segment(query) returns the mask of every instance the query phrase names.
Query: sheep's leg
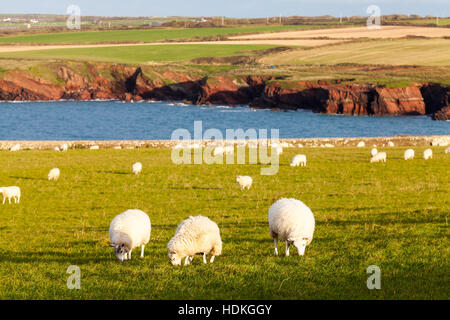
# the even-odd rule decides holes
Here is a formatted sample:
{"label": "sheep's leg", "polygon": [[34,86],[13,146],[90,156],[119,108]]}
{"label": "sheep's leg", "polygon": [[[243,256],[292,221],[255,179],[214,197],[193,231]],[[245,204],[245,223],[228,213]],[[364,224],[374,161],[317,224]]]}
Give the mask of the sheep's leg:
{"label": "sheep's leg", "polygon": [[290,242],[288,241],[286,241],[286,256],[289,256],[290,255],[289,250]]}
{"label": "sheep's leg", "polygon": [[215,258],[215,256],[213,255],[210,260],[210,263],[213,263]]}
{"label": "sheep's leg", "polygon": [[3,204],[5,204],[6,198],[4,196],[3,200]]}
{"label": "sheep's leg", "polygon": [[141,258],[144,258],[144,253],[145,245],[142,245],[141,248]]}
{"label": "sheep's leg", "polygon": [[203,263],[206,264],[207,264],[206,255],[206,253],[203,253]]}
{"label": "sheep's leg", "polygon": [[8,198],[9,204],[11,204],[11,198]]}
{"label": "sheep's leg", "polygon": [[187,256],[184,263],[185,266],[189,265],[191,263],[190,256]]}
{"label": "sheep's leg", "polygon": [[128,260],[131,260],[131,256],[132,252],[131,249],[128,253]]}
{"label": "sheep's leg", "polygon": [[277,248],[278,244],[278,239],[276,236],[274,239],[275,252],[275,256],[278,256],[278,252]]}

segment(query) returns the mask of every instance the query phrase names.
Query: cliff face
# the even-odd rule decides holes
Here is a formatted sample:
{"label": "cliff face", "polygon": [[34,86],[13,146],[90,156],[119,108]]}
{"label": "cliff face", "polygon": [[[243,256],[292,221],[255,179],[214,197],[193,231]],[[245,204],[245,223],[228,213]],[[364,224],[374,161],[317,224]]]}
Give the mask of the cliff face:
{"label": "cliff face", "polygon": [[249,104],[254,108],[268,108],[278,110],[308,109],[318,113],[357,115],[420,115],[431,114],[435,120],[449,120],[450,88],[436,84],[427,84],[397,88],[388,88],[367,84],[349,83],[332,83],[321,81],[282,82],[268,76],[208,77],[203,78],[189,76],[179,72],[169,71],[162,72],[159,78],[151,79],[145,76],[141,69],[125,66],[103,64],[95,65],[89,64],[83,75],[78,69],[62,65],[54,70],[56,81],[49,81],[25,71],[15,71],[7,73],[0,81],[0,100],[7,101],[68,100],[116,99],[125,101],[154,100],[181,100],[194,104],[219,104],[232,105]]}

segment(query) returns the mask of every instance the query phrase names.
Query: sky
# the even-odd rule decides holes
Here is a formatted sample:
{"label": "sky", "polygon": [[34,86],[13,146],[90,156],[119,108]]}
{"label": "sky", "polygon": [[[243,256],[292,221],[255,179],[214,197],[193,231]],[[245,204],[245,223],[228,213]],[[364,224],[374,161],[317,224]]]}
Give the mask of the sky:
{"label": "sky", "polygon": [[450,17],[450,0],[162,0],[38,0],[16,0],[12,1],[0,0],[0,13],[32,13],[65,14],[68,6],[73,4],[80,6],[82,15],[106,16],[208,16],[245,17],[290,16],[296,15],[303,16],[316,16],[329,14],[335,16],[367,16],[366,9],[371,5],[379,5],[382,14],[392,14],[396,13],[407,14],[419,14],[423,16],[429,14],[442,17]]}

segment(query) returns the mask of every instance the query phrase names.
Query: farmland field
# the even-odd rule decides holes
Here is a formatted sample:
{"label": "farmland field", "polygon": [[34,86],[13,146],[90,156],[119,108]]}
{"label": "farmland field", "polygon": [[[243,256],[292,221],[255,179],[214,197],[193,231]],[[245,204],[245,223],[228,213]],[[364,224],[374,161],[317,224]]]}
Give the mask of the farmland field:
{"label": "farmland field", "polygon": [[195,58],[206,57],[218,57],[243,55],[247,56],[252,55],[254,50],[264,50],[274,48],[274,45],[248,45],[190,44],[160,44],[162,45],[132,46],[123,46],[88,48],[56,49],[52,50],[42,50],[8,53],[1,53],[0,57],[7,58],[51,60],[53,59],[64,60],[99,61],[107,62],[136,63],[143,63],[151,61],[161,62],[178,61],[187,61]]}
{"label": "farmland field", "polygon": [[[0,179],[3,185],[19,185],[22,189],[22,202],[18,205],[0,206],[0,299],[343,299],[449,299],[449,249],[448,216],[450,184],[450,157],[442,152],[444,148],[434,148],[434,159],[427,162],[420,158],[410,161],[402,160],[404,148],[388,148],[388,164],[369,164],[369,148],[348,148],[284,150],[279,172],[276,176],[260,176],[260,165],[172,165],[169,149],[103,150],[70,150],[66,153],[39,151],[0,152]],[[299,257],[293,249],[290,257],[273,257],[273,242],[269,236],[267,221],[267,210],[273,202],[283,197],[294,197],[306,202],[316,216],[316,236],[303,257]],[[190,267],[174,267],[169,264],[166,246],[181,221],[189,215],[207,215],[219,224],[224,244],[223,254],[211,265],[203,265],[197,256]],[[148,213],[152,221],[152,236],[144,259],[140,259],[136,250],[132,261],[119,263],[109,247],[108,228],[112,217],[130,208],[138,208]],[[381,267],[382,290],[371,290],[366,288],[367,268],[370,264]],[[71,264],[81,267],[81,290],[66,289],[67,269]],[[241,192],[234,178],[243,174],[253,175],[254,185],[249,191]],[[290,168],[289,159],[300,151],[308,156],[308,168]],[[56,166],[62,170],[61,180],[52,183],[46,180],[47,171]],[[132,162],[141,161],[145,167],[142,175],[137,177],[130,173]],[[417,156],[425,149],[416,147]],[[281,242],[279,249],[282,255],[285,249]]]}
{"label": "farmland field", "polygon": [[160,29],[148,30],[116,30],[77,32],[43,33],[16,36],[0,37],[0,44],[82,44],[105,43],[121,43],[152,42],[168,40],[182,40],[206,37],[247,33],[272,32],[277,31],[303,29],[306,28],[317,28],[317,26],[309,25],[304,25],[300,26],[261,26],[241,27],[207,28]]}
{"label": "farmland field", "polygon": [[306,50],[298,50],[279,53],[267,56],[261,59],[262,62],[273,64],[326,64],[328,65],[346,63],[371,64],[398,65],[450,66],[450,39],[421,39],[419,40],[372,40],[368,41],[339,44]]}

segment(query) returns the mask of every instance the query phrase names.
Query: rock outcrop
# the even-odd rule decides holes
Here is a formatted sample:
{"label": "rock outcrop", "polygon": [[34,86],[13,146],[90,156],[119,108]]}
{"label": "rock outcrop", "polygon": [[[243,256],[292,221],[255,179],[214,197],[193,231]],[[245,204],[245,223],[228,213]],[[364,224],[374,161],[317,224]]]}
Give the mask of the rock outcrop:
{"label": "rock outcrop", "polygon": [[158,73],[158,77],[150,78],[142,68],[110,64],[88,64],[75,66],[65,65],[52,66],[55,78],[48,80],[26,71],[13,71],[6,73],[0,81],[0,101],[19,101],[56,100],[65,99],[72,100],[115,99],[127,101],[154,100],[181,100],[188,103],[205,105],[212,104],[239,105],[248,104],[253,108],[268,108],[276,110],[285,110],[308,109],[318,113],[354,115],[431,115],[434,120],[449,120],[450,88],[439,84],[418,84],[401,88],[390,88],[363,83],[346,83],[342,81],[329,82],[325,81],[285,81],[279,78],[267,76],[222,76],[202,77],[190,76],[183,73],[168,70]]}

